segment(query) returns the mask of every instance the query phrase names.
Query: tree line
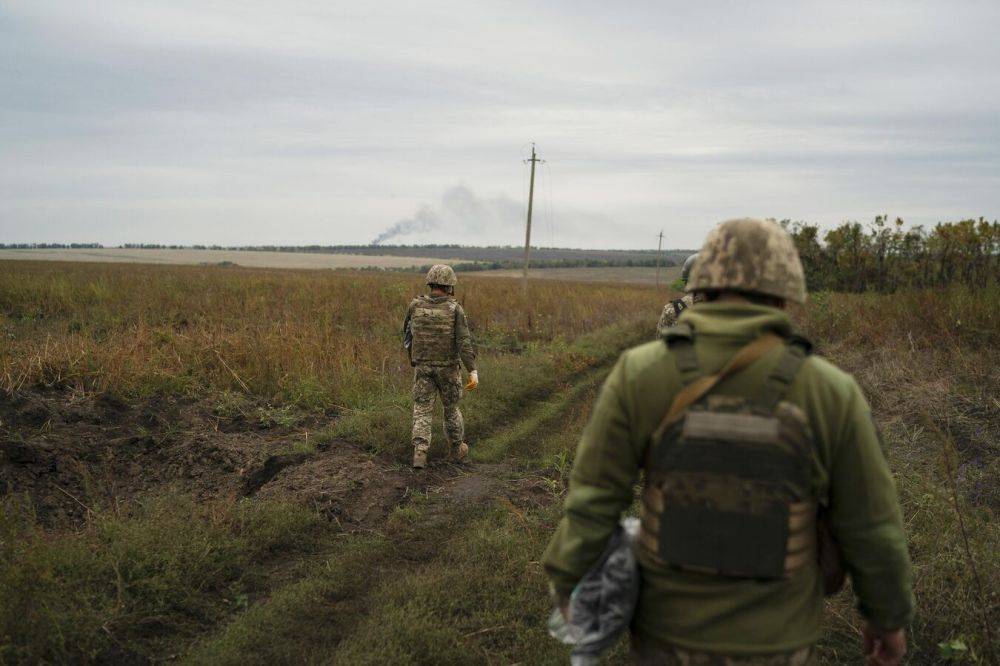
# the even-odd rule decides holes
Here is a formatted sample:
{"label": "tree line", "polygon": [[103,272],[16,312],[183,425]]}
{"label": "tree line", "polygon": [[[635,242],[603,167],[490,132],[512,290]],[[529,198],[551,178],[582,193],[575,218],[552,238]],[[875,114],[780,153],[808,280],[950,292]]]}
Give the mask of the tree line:
{"label": "tree line", "polygon": [[810,290],[893,292],[905,288],[930,288],[961,284],[971,287],[983,287],[1000,282],[1000,224],[982,218],[940,223],[928,230],[921,226],[906,227],[902,219],[891,221],[883,215],[864,225],[857,222],[846,222],[821,234],[819,227],[810,223],[782,220],[781,224],[791,233],[801,257]]}

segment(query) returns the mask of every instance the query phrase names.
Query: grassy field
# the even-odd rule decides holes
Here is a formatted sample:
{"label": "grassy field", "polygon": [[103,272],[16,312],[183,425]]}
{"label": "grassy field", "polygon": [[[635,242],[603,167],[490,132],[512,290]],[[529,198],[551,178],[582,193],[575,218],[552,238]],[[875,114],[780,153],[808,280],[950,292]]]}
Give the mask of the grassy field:
{"label": "grassy field", "polygon": [[[462,401],[475,463],[464,468],[444,462],[438,424],[430,469],[418,475],[407,468],[410,372],[399,346],[399,325],[407,300],[421,289],[419,276],[184,267],[0,262],[0,490],[4,501],[0,519],[0,663],[181,661],[187,663],[560,663],[567,653],[543,631],[548,602],[538,557],[556,522],[575,445],[601,381],[621,349],[651,337],[664,296],[640,285],[538,281],[527,304],[516,281],[462,275],[459,291],[480,344],[482,388]],[[999,293],[958,291],[885,296],[818,294],[795,317],[824,354],[859,377],[874,407],[901,493],[914,562],[919,613],[913,627],[913,664],[941,663],[947,643],[957,662],[989,662],[986,628],[997,624],[1000,403]],[[823,663],[856,663],[858,620],[847,593],[829,603]],[[625,663],[621,647],[608,663]]]}
{"label": "grassy field", "polygon": [[18,260],[37,261],[48,261],[138,263],[174,265],[215,265],[222,264],[258,268],[313,269],[382,268],[412,268],[437,263],[448,263],[455,260],[413,255],[283,252],[240,250],[147,249],[112,248],[94,249],[0,249],[0,261]]}
{"label": "grassy field", "polygon": [[[657,272],[655,267],[624,267],[567,268],[546,268],[529,270],[529,278],[581,282],[597,282],[639,284],[652,286],[656,284]],[[661,268],[660,279],[661,288],[665,289],[680,277],[681,266],[671,266]],[[500,269],[480,272],[480,275],[492,277],[521,278],[523,273],[515,269]]]}

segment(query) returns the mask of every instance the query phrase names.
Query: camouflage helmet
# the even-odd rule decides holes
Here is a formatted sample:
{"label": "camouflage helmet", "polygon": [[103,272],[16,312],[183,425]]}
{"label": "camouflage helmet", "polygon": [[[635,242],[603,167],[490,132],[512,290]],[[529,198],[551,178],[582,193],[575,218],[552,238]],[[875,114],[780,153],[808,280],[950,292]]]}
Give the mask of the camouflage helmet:
{"label": "camouflage helmet", "polygon": [[687,258],[683,264],[681,275],[681,279],[685,284],[689,281],[690,275],[694,265],[698,258],[698,252],[687,257]]}
{"label": "camouflage helmet", "polygon": [[803,268],[795,245],[790,235],[775,222],[748,218],[723,221],[710,232],[699,254],[699,260],[694,267],[686,288],[687,292],[696,292],[728,289],[765,295],[803,304],[806,299],[806,288]]}
{"label": "camouflage helmet", "polygon": [[438,264],[431,267],[428,272],[426,278],[426,284],[431,285],[438,285],[454,287],[457,283],[457,278],[453,269],[449,265]]}

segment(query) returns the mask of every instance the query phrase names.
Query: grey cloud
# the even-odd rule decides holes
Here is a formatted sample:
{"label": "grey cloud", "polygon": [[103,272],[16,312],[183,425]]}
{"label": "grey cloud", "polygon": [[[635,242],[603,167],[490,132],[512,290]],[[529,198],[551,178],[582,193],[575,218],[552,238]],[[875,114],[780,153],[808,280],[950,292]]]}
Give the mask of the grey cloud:
{"label": "grey cloud", "polygon": [[[435,3],[417,8],[401,1],[352,6],[291,0],[285,3],[11,0],[0,14],[0,240],[64,240],[204,242],[364,242],[402,222],[409,241],[519,243],[522,238],[527,169],[519,162],[525,141],[538,140],[553,184],[540,228],[545,243],[646,247],[664,225],[681,246],[694,246],[714,221],[731,214],[789,215],[825,223],[888,212],[923,222],[974,214],[995,215],[1000,203],[999,44],[991,33],[1000,16],[996,2],[721,3],[639,2],[622,7],[600,2]],[[474,221],[455,231],[457,219]]]}

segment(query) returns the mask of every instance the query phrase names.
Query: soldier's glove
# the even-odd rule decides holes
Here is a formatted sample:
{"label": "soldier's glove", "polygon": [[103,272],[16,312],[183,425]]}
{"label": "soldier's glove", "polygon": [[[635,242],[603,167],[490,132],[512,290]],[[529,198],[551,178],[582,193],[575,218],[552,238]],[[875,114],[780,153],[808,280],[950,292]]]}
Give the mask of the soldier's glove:
{"label": "soldier's glove", "polygon": [[464,389],[470,391],[477,389],[479,383],[477,370],[474,370],[469,373],[469,380]]}

